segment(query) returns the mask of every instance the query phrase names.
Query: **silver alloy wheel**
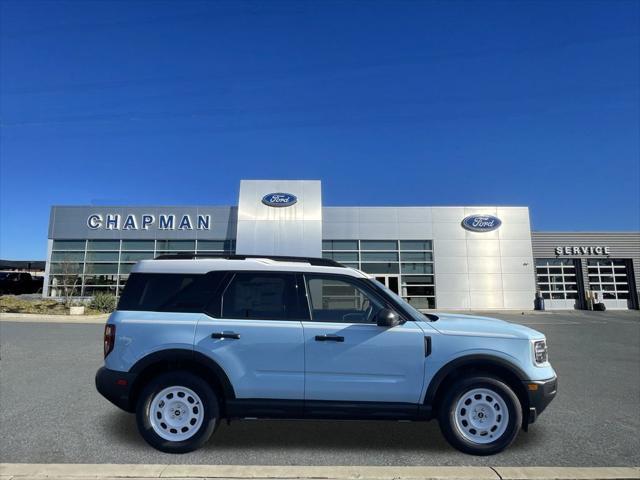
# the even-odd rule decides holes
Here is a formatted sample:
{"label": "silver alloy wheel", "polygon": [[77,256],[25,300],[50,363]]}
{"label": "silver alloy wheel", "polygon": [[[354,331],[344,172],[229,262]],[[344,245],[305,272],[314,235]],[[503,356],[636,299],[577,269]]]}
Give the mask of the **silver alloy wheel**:
{"label": "silver alloy wheel", "polygon": [[486,388],[476,388],[464,393],[457,402],[455,414],[455,424],[459,432],[469,441],[479,444],[485,444],[493,442],[500,438],[506,431],[509,419],[508,407],[502,397],[494,391]]}
{"label": "silver alloy wheel", "polygon": [[183,386],[173,386],[164,389],[154,396],[150,404],[148,415],[150,423],[155,433],[167,441],[184,441],[192,437],[202,425],[204,417],[204,409],[200,397],[192,390]]}

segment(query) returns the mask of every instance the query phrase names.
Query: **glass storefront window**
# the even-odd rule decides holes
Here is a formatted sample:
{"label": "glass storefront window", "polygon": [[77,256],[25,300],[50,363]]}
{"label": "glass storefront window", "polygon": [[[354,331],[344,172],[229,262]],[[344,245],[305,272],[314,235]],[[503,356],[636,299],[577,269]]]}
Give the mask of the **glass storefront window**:
{"label": "glass storefront window", "polygon": [[118,274],[118,263],[87,263],[85,269],[85,274]]}
{"label": "glass storefront window", "polygon": [[424,250],[433,250],[432,241],[428,240],[400,240],[400,248],[402,251],[409,250],[421,251]]}
{"label": "glass storefront window", "polygon": [[85,255],[84,251],[80,252],[66,251],[60,252],[52,252],[51,259],[52,262],[80,262],[84,261],[84,255]]}
{"label": "glass storefront window", "polygon": [[87,250],[116,250],[116,251],[120,249],[120,240],[88,240],[87,246]]}
{"label": "glass storefront window", "polygon": [[229,252],[234,250],[234,240],[197,240],[197,251],[220,251]]}
{"label": "glass storefront window", "polygon": [[131,263],[129,264],[120,264],[120,274],[126,274],[130,273],[133,268],[135,264]]}
{"label": "glass storefront window", "polygon": [[358,250],[358,240],[322,240],[322,246],[323,250]]}
{"label": "glass storefront window", "polygon": [[156,240],[156,247],[157,251],[164,250],[172,252],[181,251],[190,251],[190,253],[195,253],[195,240]]}
{"label": "glass storefront window", "polygon": [[332,259],[339,262],[358,262],[358,252],[323,252],[323,258]]}
{"label": "glass storefront window", "polygon": [[53,274],[74,275],[78,275],[82,273],[83,269],[83,264],[74,262],[63,262],[61,263],[51,263],[50,268],[50,272]]}
{"label": "glass storefront window", "polygon": [[84,285],[116,285],[117,281],[117,275],[84,275]]}
{"label": "glass storefront window", "polygon": [[154,253],[151,251],[146,252],[142,251],[134,252],[124,252],[124,250],[121,254],[121,262],[136,262],[140,260],[150,259],[154,259]]}
{"label": "glass storefront window", "polygon": [[371,262],[398,262],[398,254],[395,252],[362,252],[361,255],[361,261],[366,262],[364,261]]}
{"label": "glass storefront window", "polygon": [[119,252],[96,252],[88,251],[86,261],[89,262],[118,262],[119,258]]}
{"label": "glass storefront window", "polygon": [[418,274],[430,274],[434,273],[433,270],[433,264],[423,263],[401,263],[401,269],[402,273],[411,274],[415,273]]}
{"label": "glass storefront window", "polygon": [[411,286],[403,288],[403,296],[435,296],[435,290],[433,286]]}
{"label": "glass storefront window", "polygon": [[427,261],[433,261],[433,254],[430,252],[402,252],[401,257],[403,261],[416,261],[420,262]]}
{"label": "glass storefront window", "polygon": [[398,250],[398,242],[393,240],[361,240],[361,250]]}
{"label": "glass storefront window", "polygon": [[433,240],[322,240],[323,258],[333,259],[347,266],[360,269],[369,274],[375,275],[377,280],[406,299],[410,297],[420,304],[419,308],[435,308],[435,296],[433,256]]}
{"label": "glass storefront window", "polygon": [[419,309],[431,309],[435,308],[435,298],[423,297],[407,297],[406,299],[414,308]]}
{"label": "glass storefront window", "polygon": [[116,291],[117,291],[115,286],[101,286],[97,287],[89,286],[84,288],[83,296],[93,296],[99,293],[105,293],[113,295],[116,295]]}
{"label": "glass storefront window", "polygon": [[122,250],[148,250],[153,251],[155,247],[154,240],[122,240]]}
{"label": "glass storefront window", "polygon": [[53,245],[53,250],[78,250],[85,251],[85,240],[54,240]]}
{"label": "glass storefront window", "polygon": [[399,273],[398,263],[363,263],[361,268],[364,272],[374,274],[386,274]]}
{"label": "glass storefront window", "polygon": [[426,285],[434,284],[434,277],[430,275],[402,275],[402,285],[421,285],[428,284]]}

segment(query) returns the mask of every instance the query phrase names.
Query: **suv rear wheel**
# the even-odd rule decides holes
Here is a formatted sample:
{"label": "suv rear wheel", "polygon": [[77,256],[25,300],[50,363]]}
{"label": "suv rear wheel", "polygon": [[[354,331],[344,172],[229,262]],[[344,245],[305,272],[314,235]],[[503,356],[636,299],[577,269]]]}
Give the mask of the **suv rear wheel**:
{"label": "suv rear wheel", "polygon": [[516,395],[510,387],[501,380],[487,376],[464,378],[454,383],[444,396],[439,415],[439,422],[442,433],[452,446],[463,452],[478,455],[490,455],[500,452],[513,443],[522,424],[522,408]]}
{"label": "suv rear wheel", "polygon": [[197,449],[206,443],[215,429],[219,418],[219,406],[217,398],[210,386],[201,378],[187,371],[174,371],[162,374],[154,378],[144,387],[138,400],[136,414],[138,429],[145,440],[156,449],[169,453],[186,453]]}

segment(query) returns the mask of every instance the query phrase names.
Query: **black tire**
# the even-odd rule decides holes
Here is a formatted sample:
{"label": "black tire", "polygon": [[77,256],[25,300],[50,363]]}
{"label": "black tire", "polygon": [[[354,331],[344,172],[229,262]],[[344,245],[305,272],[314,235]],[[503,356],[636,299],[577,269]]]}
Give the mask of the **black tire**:
{"label": "black tire", "polygon": [[[501,380],[490,376],[478,376],[474,377],[466,377],[455,382],[445,393],[439,410],[439,422],[442,433],[449,443],[455,448],[465,453],[484,456],[498,453],[505,449],[513,443],[522,425],[522,409],[519,399],[510,387]],[[456,406],[461,397],[472,390],[477,388],[491,390],[500,396],[507,408],[509,416],[505,430],[499,437],[489,443],[480,443],[472,441],[464,435],[456,423]]]}
{"label": "black tire", "polygon": [[[168,453],[186,453],[198,449],[207,442],[217,426],[219,418],[219,402],[213,390],[202,378],[187,371],[172,371],[156,376],[145,385],[138,399],[136,410],[136,417],[138,429],[145,441],[158,450]],[[172,441],[164,438],[155,432],[149,417],[152,402],[155,396],[166,388],[174,386],[185,387],[193,391],[201,399],[204,415],[201,425],[193,436],[187,439],[179,441]]]}

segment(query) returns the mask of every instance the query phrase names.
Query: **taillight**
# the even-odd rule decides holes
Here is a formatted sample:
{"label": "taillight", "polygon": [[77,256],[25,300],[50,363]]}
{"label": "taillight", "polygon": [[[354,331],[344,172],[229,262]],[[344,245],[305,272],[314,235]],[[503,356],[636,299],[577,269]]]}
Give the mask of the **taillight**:
{"label": "taillight", "polygon": [[107,324],[104,331],[104,357],[106,358],[109,353],[113,350],[115,341],[115,335],[116,329],[115,325]]}

